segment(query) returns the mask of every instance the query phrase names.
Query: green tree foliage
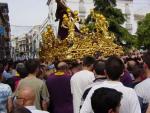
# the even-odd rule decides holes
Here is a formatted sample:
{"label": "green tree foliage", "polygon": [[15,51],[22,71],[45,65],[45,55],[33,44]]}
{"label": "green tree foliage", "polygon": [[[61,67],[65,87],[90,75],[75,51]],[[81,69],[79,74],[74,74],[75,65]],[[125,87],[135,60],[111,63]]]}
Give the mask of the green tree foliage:
{"label": "green tree foliage", "polygon": [[[95,8],[93,9],[98,12],[99,12],[104,15],[109,23],[109,31],[113,32],[117,38],[116,42],[122,44],[122,41],[125,41],[126,42],[126,46],[131,47],[135,41],[133,41],[133,36],[126,30],[128,29],[123,28],[121,25],[126,21],[125,16],[120,9],[115,8],[116,6],[116,0],[94,0],[94,4]],[[94,29],[93,22],[94,22],[91,17],[90,14],[86,20],[87,21],[85,22],[89,24],[89,28],[92,32]]]}
{"label": "green tree foliage", "polygon": [[150,48],[150,13],[148,13],[143,20],[138,22],[138,26],[137,33],[138,42],[139,46],[143,46],[147,49],[148,48]]}

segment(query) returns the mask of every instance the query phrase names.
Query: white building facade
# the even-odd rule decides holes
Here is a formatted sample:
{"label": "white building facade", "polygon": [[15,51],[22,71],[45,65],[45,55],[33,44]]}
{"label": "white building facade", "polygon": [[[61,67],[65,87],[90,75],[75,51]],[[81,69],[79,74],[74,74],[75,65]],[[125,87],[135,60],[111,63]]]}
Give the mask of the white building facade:
{"label": "white building facade", "polygon": [[150,13],[150,0],[134,0],[133,3],[134,14],[134,18],[133,25],[135,30],[134,31],[136,32],[138,25],[138,23],[137,25],[138,21],[140,21],[144,18],[147,13]]}
{"label": "white building facade", "polygon": [[[61,0],[64,1],[67,7],[71,8],[72,11],[76,11],[75,10],[79,11],[79,16],[82,20],[86,18],[89,14],[91,9],[95,8],[94,7],[94,5],[93,0]],[[50,24],[52,27],[56,36],[57,32],[58,34],[58,30],[59,22],[54,20],[56,20],[56,19],[55,15],[57,7],[57,2],[56,4],[55,0],[48,0],[47,4],[49,8],[49,16],[48,16]]]}
{"label": "white building facade", "polygon": [[28,45],[29,43],[29,50],[28,54],[29,58],[39,58],[40,43],[41,39],[42,39],[41,36],[40,30],[41,26],[34,26],[29,32],[28,34],[29,38]]}
{"label": "white building facade", "polygon": [[[137,22],[143,18],[145,14],[149,12],[150,10],[150,8],[148,8],[145,10],[144,11],[144,6],[142,7],[143,9],[143,11],[137,11],[137,1],[140,6],[141,2],[142,4],[146,2],[149,3],[149,5],[147,4],[146,8],[147,7],[150,6],[150,1],[150,0],[141,0],[143,1],[137,0],[116,0],[117,2],[117,8],[121,9],[124,15],[125,13],[126,17],[126,21],[123,25],[123,27],[127,28],[128,30],[131,34],[135,34],[137,30]],[[91,11],[89,10],[94,8],[94,5],[93,0],[63,0],[69,8],[71,8],[72,11],[77,10],[79,11],[79,17],[82,19],[86,18],[90,12]],[[48,0],[47,4],[49,8],[49,16],[50,24],[52,25],[55,32],[55,34],[57,34],[58,28],[58,22],[55,22],[55,16],[57,5],[55,1],[56,0]]]}
{"label": "white building facade", "polygon": [[121,9],[122,11],[126,16],[126,21],[123,26],[128,29],[129,32],[134,35],[135,34],[136,34],[137,29],[138,25],[138,21],[140,21],[145,17],[146,13],[149,13],[150,11],[150,0],[117,0],[117,8]]}
{"label": "white building facade", "polygon": [[10,44],[11,46],[11,58],[15,60],[16,60],[17,52],[16,47],[17,49],[17,37],[13,36],[11,36]]}
{"label": "white building facade", "polygon": [[127,29],[132,35],[135,31],[133,30],[135,30],[133,24],[134,19],[133,4],[133,0],[117,0],[117,8],[121,9],[123,14],[125,14],[126,21],[123,25],[123,27],[127,28]]}
{"label": "white building facade", "polygon": [[10,44],[11,42],[11,59],[12,57],[14,61],[18,60],[31,59],[39,58],[40,47],[42,42],[42,33],[46,31],[47,25],[50,25],[50,22],[48,18],[47,17],[45,21],[44,21],[42,25],[38,25],[33,27],[26,33],[15,37],[16,36],[12,36],[11,39]]}
{"label": "white building facade", "polygon": [[[82,20],[86,18],[90,13],[90,10],[94,8],[94,4],[93,0],[64,0],[65,3],[67,7],[71,8],[72,11],[76,10],[79,11],[79,16]],[[133,28],[132,23],[134,19],[133,8],[133,0],[117,0],[117,8],[121,9],[123,13],[127,15],[126,18],[127,16],[126,20],[127,20],[124,24],[123,26],[127,28],[129,31],[129,32],[133,34],[134,32]],[[48,0],[48,3],[47,4],[49,8],[49,17],[50,23],[53,27],[57,34],[58,28],[58,22],[55,22],[55,15],[57,6],[57,2],[56,4],[55,0]]]}
{"label": "white building facade", "polygon": [[42,39],[40,29],[41,31],[41,26],[34,26],[30,31],[25,34],[15,37],[12,36],[11,41],[11,58],[13,58],[13,60],[22,60],[26,59],[39,58],[40,43]]}

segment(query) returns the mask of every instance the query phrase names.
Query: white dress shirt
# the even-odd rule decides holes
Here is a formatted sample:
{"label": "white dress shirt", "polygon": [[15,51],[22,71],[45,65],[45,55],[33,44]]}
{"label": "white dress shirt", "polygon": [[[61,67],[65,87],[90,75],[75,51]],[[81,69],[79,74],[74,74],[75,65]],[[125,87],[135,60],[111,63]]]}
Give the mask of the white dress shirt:
{"label": "white dress shirt", "polygon": [[25,108],[26,108],[32,112],[33,113],[48,113],[50,112],[39,110],[37,110],[35,106],[25,106]]}
{"label": "white dress shirt", "polygon": [[120,83],[122,82],[112,81],[107,80],[102,83],[93,87],[88,94],[87,97],[84,102],[82,107],[80,111],[80,113],[93,113],[92,107],[91,104],[91,97],[96,89],[98,89],[102,87],[110,88],[115,89],[120,92],[124,94],[123,95],[121,102],[120,111],[119,113],[141,113],[141,110],[138,98],[134,90],[130,88],[128,88],[122,85],[124,84]]}
{"label": "white dress shirt", "polygon": [[83,70],[81,71],[80,71],[74,74],[71,79],[71,90],[73,97],[73,103],[74,113],[79,113],[80,103],[81,105],[81,100],[83,93],[85,89],[88,85],[92,84],[93,80],[95,79],[94,75],[95,74],[87,70]]}
{"label": "white dress shirt", "polygon": [[142,98],[143,99],[143,103],[149,103],[150,101],[150,78],[148,78],[146,79],[140,83],[135,86],[135,90],[138,96]]}

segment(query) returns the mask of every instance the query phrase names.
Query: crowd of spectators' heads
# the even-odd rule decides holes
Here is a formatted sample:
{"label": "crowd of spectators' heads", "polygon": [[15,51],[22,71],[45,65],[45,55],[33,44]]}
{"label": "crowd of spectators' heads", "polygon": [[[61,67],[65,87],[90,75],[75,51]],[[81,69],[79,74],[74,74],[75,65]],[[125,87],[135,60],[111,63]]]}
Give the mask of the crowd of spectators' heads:
{"label": "crowd of spectators' heads", "polygon": [[4,60],[0,61],[0,113],[49,113],[92,113],[90,112],[99,113],[150,113],[150,104],[149,106],[150,98],[150,58],[150,51],[143,53],[138,52],[140,51],[134,51],[129,54],[120,57],[114,56],[110,56],[106,58],[87,56],[81,59],[59,61],[59,59],[53,62],[44,62],[43,60],[35,59],[31,59],[20,61]]}

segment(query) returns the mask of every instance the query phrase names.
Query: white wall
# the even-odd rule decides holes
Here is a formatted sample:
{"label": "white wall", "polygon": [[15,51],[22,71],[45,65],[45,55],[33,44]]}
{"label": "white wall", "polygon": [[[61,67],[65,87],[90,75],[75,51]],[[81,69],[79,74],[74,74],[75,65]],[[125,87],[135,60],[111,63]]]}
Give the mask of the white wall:
{"label": "white wall", "polygon": [[[150,0],[134,0],[133,3],[133,10],[134,14],[138,14],[139,15],[144,16],[148,13],[150,13]],[[140,20],[134,20],[133,23],[134,28],[133,32],[136,33],[138,25],[137,26],[137,22]]]}
{"label": "white wall", "polygon": [[134,20],[133,5],[133,1],[129,0],[117,0],[117,8],[121,9],[124,15],[125,13],[127,15],[128,14],[127,18],[126,16],[126,21],[122,26],[126,28],[127,28],[127,24],[131,26],[131,29],[129,31],[132,35],[134,33],[134,29],[135,29],[133,24]]}
{"label": "white wall", "polygon": [[[79,4],[80,0],[67,0],[67,6],[73,10],[74,12],[74,10],[78,10],[79,12]],[[85,8],[86,12],[85,16],[86,15],[87,18],[88,14],[89,16],[90,10],[94,8],[94,5],[93,0],[84,0],[84,5],[86,9]]]}
{"label": "white wall", "polygon": [[69,8],[73,11],[78,10],[79,12],[79,0],[67,0],[66,3]]}
{"label": "white wall", "polygon": [[[136,20],[134,17],[135,13],[136,14],[143,16],[147,14],[145,13],[150,13],[150,0],[134,0],[131,2],[128,1],[130,0],[117,0],[117,8],[121,9],[123,12],[124,14],[125,10],[125,4],[127,1],[130,5],[129,4],[129,8],[131,12],[131,14],[130,21],[129,21],[132,25],[132,32],[130,33],[135,34],[137,30],[137,22],[140,20]],[[125,24],[124,25],[125,27]]]}

